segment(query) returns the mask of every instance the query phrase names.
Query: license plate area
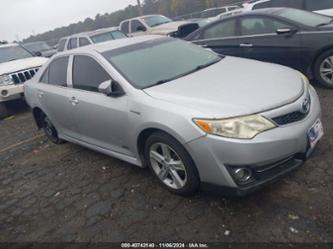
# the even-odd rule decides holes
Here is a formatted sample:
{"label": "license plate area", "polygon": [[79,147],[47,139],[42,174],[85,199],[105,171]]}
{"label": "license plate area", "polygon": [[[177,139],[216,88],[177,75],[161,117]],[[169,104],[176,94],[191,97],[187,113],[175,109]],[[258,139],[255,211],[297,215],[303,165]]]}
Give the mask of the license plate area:
{"label": "license plate area", "polygon": [[323,136],[324,134],[323,126],[321,120],[317,120],[313,126],[308,130],[307,135],[310,147],[312,149],[315,147]]}

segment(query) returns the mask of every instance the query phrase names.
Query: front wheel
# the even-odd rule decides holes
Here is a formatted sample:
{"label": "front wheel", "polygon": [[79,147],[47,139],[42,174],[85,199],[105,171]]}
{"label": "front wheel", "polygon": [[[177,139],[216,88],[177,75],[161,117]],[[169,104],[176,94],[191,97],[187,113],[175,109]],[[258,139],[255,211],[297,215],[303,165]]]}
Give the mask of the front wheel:
{"label": "front wheel", "polygon": [[184,196],[193,195],[198,190],[200,183],[199,175],[192,159],[183,146],[176,140],[172,137],[162,132],[156,132],[149,137],[145,146],[145,157],[149,166],[154,174],[162,185],[172,192]]}
{"label": "front wheel", "polygon": [[325,87],[329,88],[333,88],[333,50],[328,50],[320,55],[316,61],[314,67],[314,72],[315,80],[320,84]]}
{"label": "front wheel", "polygon": [[47,116],[44,116],[43,121],[43,129],[45,133],[49,140],[55,144],[60,144],[64,143],[64,141],[58,137],[58,133],[56,129],[50,120]]}
{"label": "front wheel", "polygon": [[2,119],[8,116],[8,110],[5,104],[4,103],[0,103],[0,119]]}

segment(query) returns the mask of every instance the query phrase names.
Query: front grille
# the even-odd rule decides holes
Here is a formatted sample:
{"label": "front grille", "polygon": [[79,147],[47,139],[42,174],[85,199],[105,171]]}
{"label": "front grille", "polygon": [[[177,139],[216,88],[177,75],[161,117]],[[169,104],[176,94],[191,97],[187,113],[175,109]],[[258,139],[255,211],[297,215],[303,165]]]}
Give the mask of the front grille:
{"label": "front grille", "polygon": [[307,115],[307,113],[303,113],[299,111],[294,111],[296,112],[289,113],[272,119],[273,121],[279,125],[284,125],[300,121],[304,119]]}
{"label": "front grille", "polygon": [[34,68],[26,70],[17,72],[10,75],[14,82],[14,84],[21,84],[25,82],[26,81],[30,80],[36,73],[39,69],[40,68]]}

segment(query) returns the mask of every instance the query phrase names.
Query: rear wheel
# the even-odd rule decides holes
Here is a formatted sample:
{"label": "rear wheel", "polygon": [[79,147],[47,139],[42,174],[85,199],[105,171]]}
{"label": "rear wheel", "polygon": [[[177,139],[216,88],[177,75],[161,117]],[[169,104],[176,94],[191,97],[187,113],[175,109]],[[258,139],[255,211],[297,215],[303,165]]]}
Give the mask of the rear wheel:
{"label": "rear wheel", "polygon": [[44,116],[43,121],[43,129],[46,135],[50,141],[56,144],[60,144],[64,143],[64,141],[58,137],[58,133],[56,129],[52,123],[47,116]]}
{"label": "rear wheel", "polygon": [[198,190],[200,183],[199,175],[192,159],[183,146],[176,140],[167,134],[161,132],[157,132],[148,137],[145,147],[145,157],[150,168],[161,184],[170,191],[177,194],[186,196],[188,195],[192,195]]}
{"label": "rear wheel", "polygon": [[8,116],[8,110],[5,104],[6,103],[0,103],[0,119],[2,119]]}
{"label": "rear wheel", "polygon": [[316,61],[314,67],[314,75],[317,82],[323,86],[329,88],[333,88],[333,49],[325,52],[320,55]]}

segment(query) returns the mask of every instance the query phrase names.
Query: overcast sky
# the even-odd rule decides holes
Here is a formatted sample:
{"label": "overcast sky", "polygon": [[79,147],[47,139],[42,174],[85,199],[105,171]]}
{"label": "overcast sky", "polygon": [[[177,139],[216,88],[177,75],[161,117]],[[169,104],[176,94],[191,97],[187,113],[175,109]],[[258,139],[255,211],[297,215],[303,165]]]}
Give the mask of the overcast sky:
{"label": "overcast sky", "polygon": [[16,40],[18,35],[20,41],[34,33],[37,34],[59,27],[66,26],[69,24],[83,20],[88,17],[95,17],[98,13],[103,14],[107,12],[109,13],[123,8],[129,5],[129,4],[136,5],[136,0],[1,0],[0,29],[0,40],[6,40],[11,41]]}

